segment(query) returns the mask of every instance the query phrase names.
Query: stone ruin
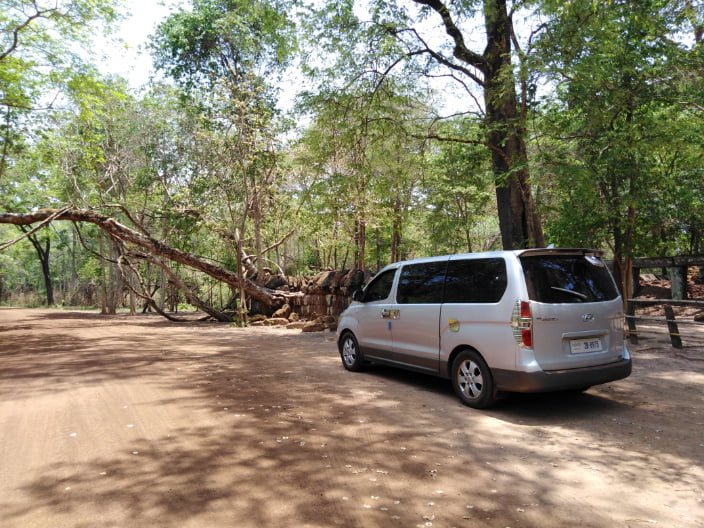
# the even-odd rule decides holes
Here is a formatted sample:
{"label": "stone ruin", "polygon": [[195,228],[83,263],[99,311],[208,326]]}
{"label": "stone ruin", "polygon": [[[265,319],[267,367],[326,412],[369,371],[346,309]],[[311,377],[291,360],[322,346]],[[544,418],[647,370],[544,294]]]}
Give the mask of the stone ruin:
{"label": "stone ruin", "polygon": [[301,295],[291,298],[289,302],[269,317],[257,315],[250,318],[250,326],[284,326],[288,328],[301,329],[305,332],[329,330],[334,331],[337,326],[338,317],[351,301],[352,294],[364,284],[372,276],[369,272],[359,269],[337,271],[323,271],[312,277],[291,277],[277,276],[273,278],[265,285],[269,288],[301,293]]}

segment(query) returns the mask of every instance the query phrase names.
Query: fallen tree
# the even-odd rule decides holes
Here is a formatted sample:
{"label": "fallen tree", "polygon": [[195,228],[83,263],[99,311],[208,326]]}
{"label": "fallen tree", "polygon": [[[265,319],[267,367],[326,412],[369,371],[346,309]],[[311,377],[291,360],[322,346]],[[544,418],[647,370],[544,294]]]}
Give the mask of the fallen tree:
{"label": "fallen tree", "polygon": [[63,209],[42,209],[29,213],[0,213],[0,224],[10,224],[20,226],[33,226],[24,236],[34,233],[55,221],[67,221],[94,224],[115,240],[124,245],[138,246],[148,253],[189,267],[202,272],[237,289],[243,289],[250,298],[273,310],[285,304],[287,300],[300,294],[269,289],[245,278],[239,279],[237,273],[223,268],[195,255],[170,246],[145,233],[140,232],[121,223],[111,217],[92,210],[67,207]]}

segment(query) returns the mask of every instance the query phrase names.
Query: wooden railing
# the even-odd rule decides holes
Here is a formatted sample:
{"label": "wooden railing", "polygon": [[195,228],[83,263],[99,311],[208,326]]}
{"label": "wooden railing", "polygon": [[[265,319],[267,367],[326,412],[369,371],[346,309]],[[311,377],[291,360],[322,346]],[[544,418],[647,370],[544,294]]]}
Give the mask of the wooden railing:
{"label": "wooden railing", "polygon": [[[683,348],[682,337],[679,329],[679,325],[698,325],[704,329],[704,323],[694,321],[676,320],[673,306],[692,306],[704,308],[704,301],[686,300],[650,299],[628,299],[626,318],[630,343],[634,344],[638,344],[638,331],[636,325],[637,321],[645,322],[666,323],[672,346],[679,349]],[[643,316],[636,316],[635,313],[636,306],[657,306],[663,305],[665,318]]]}

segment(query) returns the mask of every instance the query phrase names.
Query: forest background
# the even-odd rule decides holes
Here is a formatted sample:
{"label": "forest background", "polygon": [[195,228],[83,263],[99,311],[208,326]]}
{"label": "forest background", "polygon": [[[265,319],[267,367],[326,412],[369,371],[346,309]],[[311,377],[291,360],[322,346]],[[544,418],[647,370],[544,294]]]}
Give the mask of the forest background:
{"label": "forest background", "polygon": [[[704,2],[693,0],[446,0],[337,1],[269,0],[190,0],[161,21],[148,44],[158,76],[138,90],[118,76],[101,74],[95,49],[95,36],[110,32],[126,13],[119,0],[0,0],[0,304],[99,305],[108,314],[140,298],[160,311],[185,302],[217,315],[256,304],[268,312],[285,303],[289,292],[272,289],[272,275],[309,275],[323,269],[378,269],[389,262],[428,255],[552,245],[603,248],[626,295],[632,257],[702,253],[704,215]],[[305,81],[293,107],[282,110],[281,97],[290,97],[294,77]]]}

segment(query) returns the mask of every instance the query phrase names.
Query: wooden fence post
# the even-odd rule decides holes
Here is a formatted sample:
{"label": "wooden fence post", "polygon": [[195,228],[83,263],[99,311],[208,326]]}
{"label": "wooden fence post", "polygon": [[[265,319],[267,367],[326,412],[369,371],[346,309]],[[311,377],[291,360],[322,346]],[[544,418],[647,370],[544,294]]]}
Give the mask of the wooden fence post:
{"label": "wooden fence post", "polygon": [[667,319],[668,330],[673,348],[682,349],[682,342],[681,338],[675,318],[674,309],[669,305],[665,305],[664,307],[666,319]]}
{"label": "wooden fence post", "polygon": [[627,317],[626,319],[628,327],[629,340],[631,344],[638,344],[638,339],[636,327],[636,320],[634,319],[636,303],[631,300],[627,300]]}
{"label": "wooden fence post", "polygon": [[631,282],[632,280],[631,295],[632,297],[636,297],[640,295],[642,288],[640,282],[640,274],[641,268],[633,266],[631,270]]}
{"label": "wooden fence post", "polygon": [[671,280],[671,296],[673,300],[687,300],[687,267],[677,266],[669,269],[669,273]]}

